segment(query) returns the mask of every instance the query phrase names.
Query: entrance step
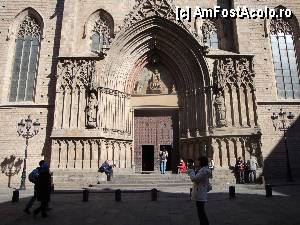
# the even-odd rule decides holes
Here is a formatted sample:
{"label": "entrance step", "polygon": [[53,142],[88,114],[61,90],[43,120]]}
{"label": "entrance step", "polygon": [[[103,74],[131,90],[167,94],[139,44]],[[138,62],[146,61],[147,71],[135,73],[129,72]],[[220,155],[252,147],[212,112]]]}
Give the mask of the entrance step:
{"label": "entrance step", "polygon": [[[161,174],[156,172],[152,173],[137,173],[119,174],[114,169],[114,176],[111,181],[107,181],[106,175],[105,174],[92,171],[88,171],[84,172],[80,171],[54,171],[53,181],[56,188],[81,188],[91,186],[94,188],[99,189],[111,188],[118,189],[126,188],[135,189],[146,188],[146,189],[158,187],[184,187],[182,186],[190,187],[192,183],[189,177],[185,174],[173,174],[169,172],[165,174]],[[235,178],[233,173],[228,169],[220,169],[218,168],[213,171],[213,178],[209,180],[213,185],[222,186],[235,184]]]}

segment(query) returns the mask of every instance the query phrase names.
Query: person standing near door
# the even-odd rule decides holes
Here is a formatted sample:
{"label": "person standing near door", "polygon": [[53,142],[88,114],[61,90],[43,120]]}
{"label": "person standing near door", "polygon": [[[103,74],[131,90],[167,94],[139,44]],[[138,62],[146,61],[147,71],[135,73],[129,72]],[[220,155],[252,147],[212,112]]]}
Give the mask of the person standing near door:
{"label": "person standing near door", "polygon": [[160,152],[159,154],[160,158],[160,166],[161,174],[165,174],[166,169],[166,165],[167,161],[168,153],[164,147]]}

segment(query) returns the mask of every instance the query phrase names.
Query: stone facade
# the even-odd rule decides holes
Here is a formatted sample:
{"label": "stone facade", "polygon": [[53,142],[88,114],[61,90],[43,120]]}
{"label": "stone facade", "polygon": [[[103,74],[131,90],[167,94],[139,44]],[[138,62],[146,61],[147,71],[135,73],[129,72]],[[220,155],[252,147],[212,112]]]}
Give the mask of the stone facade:
{"label": "stone facade", "polygon": [[[264,170],[264,176],[271,178],[286,176],[286,161],[282,133],[274,129],[271,118],[272,112],[277,112],[281,108],[296,115],[292,127],[288,132],[288,143],[293,176],[299,176],[300,144],[298,139],[300,103],[299,99],[281,99],[277,94],[275,75],[270,38],[272,21],[259,19],[230,20],[222,19],[211,21],[198,19],[187,22],[175,21],[175,6],[200,6],[204,8],[212,7],[217,4],[224,8],[246,5],[252,8],[275,7],[281,5],[294,11],[293,25],[295,30],[295,48],[300,58],[300,40],[299,29],[300,8],[298,0],[262,0],[258,1],[246,0],[221,1],[213,0],[200,1],[144,0],[107,0],[103,1],[87,0],[51,0],[42,3],[38,0],[17,1],[2,0],[0,4],[0,85],[0,141],[1,145],[0,158],[1,162],[12,154],[23,160],[25,140],[17,135],[17,123],[29,114],[34,119],[38,118],[41,124],[40,133],[29,141],[27,168],[28,172],[35,167],[40,159],[45,159],[50,163],[52,171],[84,173],[97,170],[98,165],[107,159],[111,159],[122,172],[138,172],[142,170],[142,145],[155,145],[154,161],[158,158],[159,145],[172,145],[172,168],[174,169],[179,158],[194,159],[201,155],[206,155],[214,159],[217,168],[228,168],[234,165],[237,157],[241,156],[246,160],[254,156]],[[20,26],[26,18],[34,19],[40,30],[35,29],[31,32],[40,32],[39,60],[34,85],[34,101],[10,101],[11,85],[16,39],[20,33]],[[219,49],[206,47],[207,38],[218,30]],[[154,123],[158,125],[150,129],[145,121],[151,121],[153,114],[148,113],[148,119],[139,119],[147,116],[147,112],[157,112],[161,119]],[[21,172],[12,177],[12,183],[19,183]],[[170,112],[175,118],[169,123],[171,117],[164,117],[164,112]],[[0,177],[1,184],[6,185],[6,178],[3,173]],[[164,125],[171,128],[164,133]]]}

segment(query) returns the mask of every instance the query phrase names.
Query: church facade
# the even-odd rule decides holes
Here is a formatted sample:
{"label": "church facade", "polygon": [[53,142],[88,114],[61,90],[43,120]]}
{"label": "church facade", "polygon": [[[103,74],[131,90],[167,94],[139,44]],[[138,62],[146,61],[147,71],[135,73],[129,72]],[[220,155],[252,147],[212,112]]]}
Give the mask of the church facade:
{"label": "church facade", "polygon": [[[300,90],[299,76],[300,62],[300,29],[299,25],[300,9],[295,0],[279,1],[208,0],[204,1],[138,0],[107,0],[103,1],[85,0],[50,0],[45,3],[35,0],[30,0],[16,4],[12,1],[1,1],[0,49],[1,87],[0,98],[1,132],[1,145],[0,158],[4,169],[5,159],[12,155],[23,160],[25,140],[17,135],[18,122],[30,115],[33,120],[38,119],[41,125],[38,134],[29,140],[27,163],[27,169],[34,168],[40,159],[47,159],[54,173],[77,174],[95,171],[106,160],[111,160],[121,173],[128,173],[159,170],[159,151],[165,148],[169,154],[167,170],[175,172],[180,158],[194,160],[203,154],[214,160],[216,169],[231,169],[239,156],[246,161],[254,157],[266,178],[281,178],[286,176],[287,150],[293,176],[299,176],[300,148],[298,137],[299,132]],[[176,6],[212,8],[216,5],[229,9],[243,4],[255,9],[266,6],[276,9],[290,8],[294,13],[292,19],[262,19],[194,18],[190,21],[176,20]],[[286,150],[282,132],[274,126],[271,116],[273,112],[279,112],[281,108],[287,112],[293,112],[295,116],[287,133],[288,141]],[[18,182],[20,175],[12,176],[13,182]],[[1,180],[6,180],[3,172]]]}

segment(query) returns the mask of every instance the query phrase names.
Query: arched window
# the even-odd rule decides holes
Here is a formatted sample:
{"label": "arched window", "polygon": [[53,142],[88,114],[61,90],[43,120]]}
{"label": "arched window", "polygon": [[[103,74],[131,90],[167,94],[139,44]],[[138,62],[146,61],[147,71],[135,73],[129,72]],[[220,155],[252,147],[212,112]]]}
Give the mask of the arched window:
{"label": "arched window", "polygon": [[297,59],[297,55],[295,43],[295,36],[293,28],[285,19],[275,19],[270,22],[271,43],[272,49],[273,60],[275,72],[278,96],[281,98],[290,99],[300,99],[299,69],[299,65]]}
{"label": "arched window", "polygon": [[203,42],[206,43],[209,47],[217,49],[219,48],[219,44],[218,31],[216,24],[216,23],[210,20],[205,20],[203,23],[202,28]]}
{"label": "arched window", "polygon": [[91,37],[92,42],[91,47],[91,51],[96,53],[105,52],[105,50],[109,48],[110,38],[111,31],[107,22],[105,19],[99,18],[95,23],[93,27],[92,32],[93,33]]}
{"label": "arched window", "polygon": [[33,101],[34,97],[34,92],[35,80],[37,71],[39,54],[41,33],[41,28],[36,19],[30,16],[26,16],[20,25],[18,31],[17,36],[15,42],[15,50],[11,82],[9,100],[10,102],[23,101]]}

